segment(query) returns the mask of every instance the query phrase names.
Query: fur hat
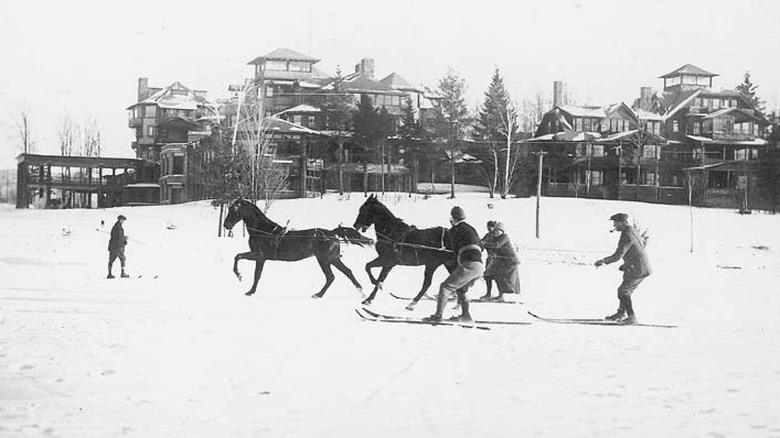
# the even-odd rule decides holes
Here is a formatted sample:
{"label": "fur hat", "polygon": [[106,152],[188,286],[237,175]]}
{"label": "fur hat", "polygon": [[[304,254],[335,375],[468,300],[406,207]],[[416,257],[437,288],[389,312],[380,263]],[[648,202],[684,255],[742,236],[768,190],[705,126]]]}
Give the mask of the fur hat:
{"label": "fur hat", "polygon": [[505,228],[503,223],[501,222],[496,222],[495,227],[494,225],[494,230],[499,230],[503,232],[505,232]]}
{"label": "fur hat", "polygon": [[123,215],[119,214],[121,215],[118,215],[117,219],[120,220],[126,220],[127,218]]}
{"label": "fur hat", "polygon": [[487,225],[485,225],[489,228],[494,228],[496,224],[496,221],[490,220],[491,221],[487,221]]}
{"label": "fur hat", "polygon": [[456,206],[451,209],[450,216],[457,221],[465,220],[466,216],[464,211],[461,207],[457,206]]}

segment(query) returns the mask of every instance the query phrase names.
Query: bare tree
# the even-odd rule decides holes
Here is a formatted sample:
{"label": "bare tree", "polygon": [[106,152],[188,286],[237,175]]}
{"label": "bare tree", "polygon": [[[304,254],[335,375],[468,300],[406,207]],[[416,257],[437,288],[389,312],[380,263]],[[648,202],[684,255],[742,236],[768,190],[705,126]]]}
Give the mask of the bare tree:
{"label": "bare tree", "polygon": [[63,156],[71,156],[79,143],[79,133],[80,129],[76,122],[71,117],[67,115],[61,119],[57,132],[60,146],[60,154]]}
{"label": "bare tree", "polygon": [[18,145],[20,151],[26,154],[34,152],[36,143],[32,121],[32,111],[26,104],[17,104],[13,120],[13,134],[14,140]]}
{"label": "bare tree", "polygon": [[83,124],[82,134],[81,155],[90,157],[91,156],[99,157],[101,154],[102,146],[101,141],[101,137],[96,118],[92,118]]}

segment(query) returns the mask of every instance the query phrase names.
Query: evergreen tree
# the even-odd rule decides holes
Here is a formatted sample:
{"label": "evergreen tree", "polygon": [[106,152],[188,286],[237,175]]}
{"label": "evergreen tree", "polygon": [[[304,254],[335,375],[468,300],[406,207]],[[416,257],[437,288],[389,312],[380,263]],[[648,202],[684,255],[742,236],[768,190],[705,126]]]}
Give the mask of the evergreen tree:
{"label": "evergreen tree", "polygon": [[474,125],[472,135],[475,140],[489,142],[487,159],[481,159],[484,172],[492,176],[489,180],[490,196],[494,197],[494,191],[498,185],[499,167],[499,150],[503,148],[506,152],[503,166],[504,182],[501,192],[502,197],[506,197],[511,186],[512,177],[517,159],[511,159],[517,155],[512,153],[511,148],[512,141],[517,138],[518,134],[517,112],[511,102],[510,96],[506,89],[498,68],[496,68],[483,103],[478,112]]}
{"label": "evergreen tree", "polygon": [[439,82],[438,89],[441,100],[435,112],[435,129],[437,138],[446,142],[449,156],[451,179],[451,198],[455,198],[455,157],[457,146],[457,141],[461,139],[467,127],[470,123],[470,117],[465,102],[465,96],[466,86],[465,79],[461,78],[455,70],[449,70]]}
{"label": "evergreen tree", "polygon": [[411,99],[406,98],[402,107],[402,112],[398,134],[410,171],[410,185],[409,187],[410,193],[416,189],[418,178],[418,158],[421,152],[420,147],[423,140],[424,131],[420,122],[415,116],[415,111]]}
{"label": "evergreen tree", "polygon": [[736,91],[738,91],[747,99],[751,106],[759,112],[762,113],[764,112],[764,102],[757,96],[756,91],[758,86],[752,83],[750,76],[750,72],[748,70],[744,76],[742,83],[738,84],[735,88]]}

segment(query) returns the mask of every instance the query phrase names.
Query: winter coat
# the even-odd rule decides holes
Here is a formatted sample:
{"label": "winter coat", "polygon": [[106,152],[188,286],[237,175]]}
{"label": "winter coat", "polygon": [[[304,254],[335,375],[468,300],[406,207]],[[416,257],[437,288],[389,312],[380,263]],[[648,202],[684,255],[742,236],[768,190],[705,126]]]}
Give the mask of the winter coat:
{"label": "winter coat", "polygon": [[651,274],[652,270],[646,250],[644,240],[633,227],[628,225],[622,230],[616,251],[611,255],[603,259],[604,263],[609,264],[623,259],[624,263],[619,269],[624,272],[624,278],[628,278],[633,279],[645,277]]}
{"label": "winter coat", "polygon": [[450,231],[450,239],[453,250],[458,256],[459,263],[470,262],[482,262],[481,253],[481,245],[479,236],[476,230],[470,225],[464,221],[460,221],[453,226]]}
{"label": "winter coat", "polygon": [[125,245],[127,244],[127,240],[125,235],[121,221],[118,220],[112,228],[111,232],[111,236],[108,245],[108,251],[115,251],[124,249]]}

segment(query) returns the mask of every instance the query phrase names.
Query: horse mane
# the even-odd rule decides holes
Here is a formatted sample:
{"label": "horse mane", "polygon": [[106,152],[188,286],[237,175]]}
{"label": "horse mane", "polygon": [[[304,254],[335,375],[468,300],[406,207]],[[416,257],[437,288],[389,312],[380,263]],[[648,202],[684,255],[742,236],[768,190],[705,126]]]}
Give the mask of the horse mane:
{"label": "horse mane", "polygon": [[[258,206],[254,203],[242,198],[235,200],[240,203],[242,206],[249,207],[252,212],[253,212],[259,221],[266,224],[276,228],[282,228],[281,226],[266,216]],[[255,224],[255,228],[257,228],[258,224]],[[244,220],[246,224],[246,217]]]}
{"label": "horse mane", "polygon": [[410,226],[403,219],[398,217],[393,214],[389,208],[382,203],[379,199],[374,196],[370,201],[381,207],[381,214],[388,217],[388,220],[400,223],[402,225],[408,227]]}

